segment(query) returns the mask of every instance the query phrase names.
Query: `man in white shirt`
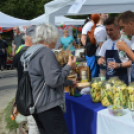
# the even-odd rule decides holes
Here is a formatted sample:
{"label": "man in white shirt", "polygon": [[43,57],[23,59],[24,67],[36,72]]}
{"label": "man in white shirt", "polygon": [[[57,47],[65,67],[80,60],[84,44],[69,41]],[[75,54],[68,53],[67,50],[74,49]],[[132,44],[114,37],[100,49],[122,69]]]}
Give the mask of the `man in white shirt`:
{"label": "man in white shirt", "polygon": [[[122,39],[121,41],[117,43],[118,48],[122,51],[125,51],[130,58],[131,60],[132,58],[133,63],[132,61],[131,76],[131,81],[134,81],[134,52],[133,54],[134,50],[134,13],[131,11],[127,11],[123,13],[119,16],[118,20],[119,22],[119,24],[123,32],[128,36],[132,36],[132,40],[130,41],[132,41],[132,45],[131,49],[127,46],[126,41],[125,43]],[[133,49],[133,53],[132,51]]]}
{"label": "man in white shirt", "polygon": [[[105,42],[104,43],[101,48],[100,53],[101,58],[98,60],[98,64],[101,65],[105,65],[106,63],[106,78],[109,79],[110,77],[117,76],[127,84],[128,84],[128,77],[127,68],[131,66],[131,60],[129,60],[126,56],[122,62],[121,59],[119,56],[119,52],[116,44],[120,39],[119,29],[120,29],[118,24],[116,20],[116,19],[111,17],[106,20],[104,24],[105,24],[107,33],[109,37],[109,39]],[[131,47],[131,41],[124,39],[124,40],[130,49]]]}

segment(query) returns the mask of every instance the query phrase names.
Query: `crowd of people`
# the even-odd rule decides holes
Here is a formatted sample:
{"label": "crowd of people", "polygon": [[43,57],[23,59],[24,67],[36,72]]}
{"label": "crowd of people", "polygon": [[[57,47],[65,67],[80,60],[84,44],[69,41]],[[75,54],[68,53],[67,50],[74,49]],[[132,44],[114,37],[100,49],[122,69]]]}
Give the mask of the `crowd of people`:
{"label": "crowd of people", "polygon": [[[110,77],[118,76],[119,78],[127,84],[132,81],[133,81],[132,77],[133,67],[132,58],[128,55],[126,51],[129,47],[129,51],[134,49],[133,48],[133,34],[131,34],[127,32],[132,32],[132,26],[130,31],[130,24],[126,29],[125,24],[129,24],[131,20],[131,25],[133,25],[133,19],[132,19],[134,15],[131,11],[127,11],[119,16],[119,18],[115,17],[110,17],[109,18],[107,14],[96,14],[90,15],[90,20],[85,22],[87,23],[83,27],[81,40],[83,45],[88,49],[88,47],[86,41],[87,41],[87,37],[89,37],[92,45],[96,45],[96,49],[95,53],[89,56],[87,54],[86,58],[88,66],[89,66],[92,73],[92,77],[96,77],[101,76],[106,77],[107,80]],[[125,43],[124,47],[128,47],[125,51],[122,47]],[[94,37],[95,43],[91,41]],[[129,39],[130,36],[132,36],[132,40]],[[89,35],[92,34],[92,36]]]}
{"label": "crowd of people", "polygon": [[[36,50],[40,45],[44,47],[34,57],[31,61],[29,67],[29,75],[31,80],[32,92],[34,102],[36,101],[38,94],[42,91],[36,106],[36,112],[32,115],[27,117],[28,119],[28,123],[32,122],[35,129],[29,129],[29,134],[68,134],[68,132],[64,118],[63,113],[65,109],[64,86],[70,86],[77,87],[77,81],[71,81],[67,79],[71,70],[76,70],[76,58],[73,56],[69,56],[69,60],[67,64],[61,67],[57,61],[55,55],[51,50],[54,49],[59,36],[57,28],[55,26],[48,24],[42,24],[38,26],[31,26],[27,28],[25,34],[21,34],[17,26],[13,30],[15,34],[15,38],[13,44],[13,51],[12,55],[14,56],[13,61],[13,65],[17,68],[18,74],[18,86],[21,79],[23,73],[22,58],[25,53],[35,49]],[[83,45],[88,51],[86,51],[86,58],[87,64],[90,68],[93,77],[103,76],[107,79],[110,77],[117,76],[123,81],[127,84],[134,80],[134,41],[127,38],[127,36],[134,36],[134,13],[130,11],[126,11],[119,16],[119,18],[112,17],[108,17],[108,14],[95,14],[89,15],[83,27],[82,32],[81,41]],[[61,47],[65,50],[69,50],[75,56],[75,49],[74,45],[76,44],[74,38],[68,35],[68,31],[66,29],[63,31],[64,35],[60,40]],[[3,62],[4,67],[7,56],[7,44],[2,39],[0,34],[0,67]],[[92,54],[87,52],[90,51],[91,45],[94,46],[94,50]],[[17,115],[17,106],[14,111],[14,115]],[[90,44],[87,44],[87,37],[90,41]],[[45,85],[42,90],[42,86],[45,82]],[[28,59],[29,56],[30,55],[25,55]]]}

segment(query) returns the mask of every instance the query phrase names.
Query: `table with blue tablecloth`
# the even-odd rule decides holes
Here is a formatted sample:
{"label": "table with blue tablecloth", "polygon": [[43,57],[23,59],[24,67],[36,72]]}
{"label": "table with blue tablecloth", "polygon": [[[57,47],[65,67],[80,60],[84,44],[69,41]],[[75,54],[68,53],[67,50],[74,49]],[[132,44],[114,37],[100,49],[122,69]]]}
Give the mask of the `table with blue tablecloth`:
{"label": "table with blue tablecloth", "polygon": [[65,94],[66,102],[66,113],[64,115],[66,123],[68,128],[69,134],[96,134],[97,130],[96,132],[97,116],[97,112],[103,109],[105,109],[106,108],[102,106],[101,103],[93,103],[91,99],[90,95],[83,95],[80,97],[69,96],[69,94],[67,93]]}

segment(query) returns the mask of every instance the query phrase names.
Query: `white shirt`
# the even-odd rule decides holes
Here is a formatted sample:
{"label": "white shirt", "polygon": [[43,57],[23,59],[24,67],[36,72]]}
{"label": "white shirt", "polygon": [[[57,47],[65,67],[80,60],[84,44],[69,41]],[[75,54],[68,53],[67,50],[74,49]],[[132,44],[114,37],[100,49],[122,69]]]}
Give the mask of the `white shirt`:
{"label": "white shirt", "polygon": [[86,34],[87,36],[88,30],[90,32],[94,24],[93,22],[90,22],[86,23],[82,30],[82,34]]}
{"label": "white shirt", "polygon": [[96,52],[96,56],[100,56],[100,48],[99,43],[105,42],[107,38],[107,36],[106,29],[104,25],[97,25],[97,27],[96,27],[94,32],[94,36],[96,40],[97,49]]}
{"label": "white shirt", "polygon": [[[118,50],[116,43],[120,40],[120,39],[114,41],[110,39],[108,39],[108,40],[104,42],[102,46],[100,51],[100,55],[101,57],[105,57],[106,51],[107,50],[112,50],[113,43],[115,43],[114,50]],[[131,43],[132,45],[131,41],[125,38],[124,38],[121,40],[125,41],[129,48],[131,48]],[[131,82],[131,74],[130,76],[131,72],[131,69],[129,68],[127,68],[128,76],[128,82]],[[130,59],[126,58],[125,62],[126,62]]]}
{"label": "white shirt", "polygon": [[[106,51],[107,50],[112,50],[113,43],[115,43],[114,50],[118,50],[116,43],[121,39],[119,39],[114,41],[110,39],[108,39],[108,40],[104,42],[102,46],[100,51],[100,55],[101,57],[105,57]],[[131,41],[125,38],[122,40],[124,40],[130,49],[131,49],[131,43],[132,45]]]}
{"label": "white shirt", "polygon": [[131,49],[134,50],[134,43],[133,41]]}
{"label": "white shirt", "polygon": [[133,35],[131,40],[132,42],[133,44],[134,42],[134,35]]}

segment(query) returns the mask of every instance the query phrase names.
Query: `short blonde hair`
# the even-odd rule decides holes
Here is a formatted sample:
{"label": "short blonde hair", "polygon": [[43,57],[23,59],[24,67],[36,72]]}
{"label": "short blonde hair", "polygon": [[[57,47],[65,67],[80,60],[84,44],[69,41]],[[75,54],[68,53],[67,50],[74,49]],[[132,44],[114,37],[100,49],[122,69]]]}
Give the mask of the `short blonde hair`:
{"label": "short blonde hair", "polygon": [[63,33],[68,32],[68,31],[69,30],[65,29],[64,28]]}
{"label": "short blonde hair", "polygon": [[54,26],[50,24],[46,24],[44,23],[36,27],[35,33],[33,37],[33,44],[40,44],[38,43],[43,42],[49,44],[57,42],[58,38],[59,38],[59,34],[58,29]]}

